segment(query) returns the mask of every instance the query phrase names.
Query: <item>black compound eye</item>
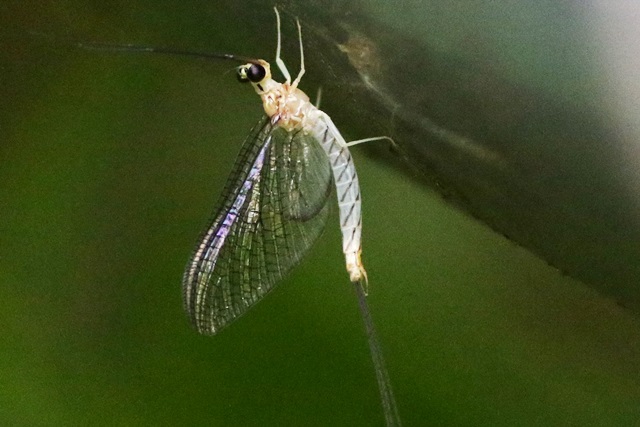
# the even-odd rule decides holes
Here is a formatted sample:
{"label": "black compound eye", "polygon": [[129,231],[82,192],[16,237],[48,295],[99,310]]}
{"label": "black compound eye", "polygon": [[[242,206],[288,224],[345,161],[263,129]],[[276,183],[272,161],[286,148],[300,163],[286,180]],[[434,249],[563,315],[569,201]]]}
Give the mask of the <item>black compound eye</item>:
{"label": "black compound eye", "polygon": [[266,70],[262,65],[256,64],[249,64],[243,68],[245,68],[245,75],[248,80],[254,83],[258,83],[262,81],[266,74]]}

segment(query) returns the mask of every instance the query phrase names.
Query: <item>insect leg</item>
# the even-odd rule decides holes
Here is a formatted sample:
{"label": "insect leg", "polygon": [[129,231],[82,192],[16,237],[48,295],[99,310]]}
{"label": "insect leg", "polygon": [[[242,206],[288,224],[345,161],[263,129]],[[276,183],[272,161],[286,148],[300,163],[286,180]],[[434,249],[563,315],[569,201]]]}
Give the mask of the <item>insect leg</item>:
{"label": "insect leg", "polygon": [[356,145],[361,143],[380,140],[386,140],[390,141],[393,146],[397,148],[397,145],[393,139],[387,136],[376,136],[378,137],[373,137],[356,140],[348,142],[345,145],[348,147]]}
{"label": "insect leg", "polygon": [[287,84],[291,82],[291,77],[286,66],[284,62],[280,57],[281,51],[281,29],[280,16],[278,10],[274,5],[274,10],[276,15],[277,23],[277,42],[276,59],[276,63],[279,69],[285,78]]}
{"label": "insect leg", "polygon": [[302,77],[305,73],[304,56],[304,52],[302,40],[301,29],[301,25],[298,19],[296,17],[296,21],[298,30],[299,41],[300,53],[300,70],[298,75],[294,81],[292,85],[295,89],[299,83]]}

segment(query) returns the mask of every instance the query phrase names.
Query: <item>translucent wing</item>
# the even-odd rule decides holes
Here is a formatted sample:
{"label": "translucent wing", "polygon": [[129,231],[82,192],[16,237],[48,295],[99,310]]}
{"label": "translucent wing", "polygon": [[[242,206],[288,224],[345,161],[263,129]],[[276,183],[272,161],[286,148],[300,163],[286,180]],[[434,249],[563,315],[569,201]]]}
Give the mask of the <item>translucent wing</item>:
{"label": "translucent wing", "polygon": [[220,200],[218,211],[203,236],[184,274],[183,285],[185,308],[193,324],[200,333],[213,334],[244,313],[272,289],[301,259],[321,233],[326,222],[329,206],[327,202],[332,189],[332,176],[327,156],[315,139],[301,132],[293,133],[272,125],[267,118],[263,118],[244,143]]}

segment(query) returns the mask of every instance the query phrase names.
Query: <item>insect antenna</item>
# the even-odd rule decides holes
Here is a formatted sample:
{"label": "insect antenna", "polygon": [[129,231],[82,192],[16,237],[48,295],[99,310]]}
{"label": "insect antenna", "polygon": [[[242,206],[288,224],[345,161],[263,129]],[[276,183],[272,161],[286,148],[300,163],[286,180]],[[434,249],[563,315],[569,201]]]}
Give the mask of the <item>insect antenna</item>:
{"label": "insect antenna", "polygon": [[164,47],[160,47],[144,45],[126,44],[117,44],[94,42],[77,42],[76,46],[87,50],[102,51],[144,53],[151,53],[172,55],[187,56],[203,58],[229,60],[244,64],[249,63],[258,63],[257,59],[225,53],[218,53],[186,50]]}

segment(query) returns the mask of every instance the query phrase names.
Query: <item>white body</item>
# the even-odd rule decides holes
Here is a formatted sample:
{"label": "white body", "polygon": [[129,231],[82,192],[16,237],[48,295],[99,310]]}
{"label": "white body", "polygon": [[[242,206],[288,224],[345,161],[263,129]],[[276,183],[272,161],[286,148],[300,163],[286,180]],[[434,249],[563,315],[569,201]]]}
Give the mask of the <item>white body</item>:
{"label": "white body", "polygon": [[[283,84],[271,79],[270,64],[262,59],[239,67],[239,74],[246,77],[253,71],[252,67],[261,67],[265,70],[260,80],[248,78],[262,100],[265,112],[273,124],[291,132],[300,130],[316,139],[321,145],[330,160],[337,192],[341,228],[343,239],[343,250],[346,261],[346,267],[352,282],[362,282],[366,285],[366,272],[361,261],[361,198],[358,179],[354,164],[346,142],[328,115],[312,104],[308,96],[297,87],[305,71],[300,25],[298,25],[301,59],[301,70],[292,84],[291,77],[284,63],[280,57],[280,19],[276,9],[278,25],[278,44],[276,54],[276,62],[286,80]],[[366,141],[362,140],[354,143]]]}
{"label": "white body", "polygon": [[346,267],[352,282],[362,281],[366,282],[366,273],[361,261],[361,198],[357,173],[346,142],[329,116],[311,103],[308,96],[297,87],[300,75],[293,84],[276,82],[271,77],[269,63],[260,59],[259,64],[266,69],[265,77],[258,83],[252,83],[255,89],[262,99],[265,112],[270,118],[273,124],[292,132],[300,130],[316,139],[320,144],[329,158],[336,186],[341,229],[343,238],[343,250],[346,261]]}

